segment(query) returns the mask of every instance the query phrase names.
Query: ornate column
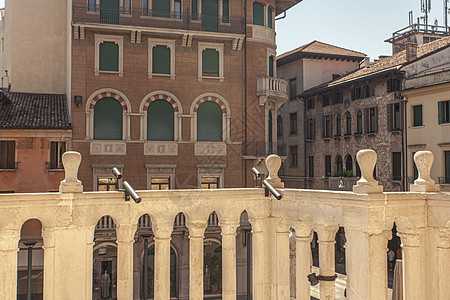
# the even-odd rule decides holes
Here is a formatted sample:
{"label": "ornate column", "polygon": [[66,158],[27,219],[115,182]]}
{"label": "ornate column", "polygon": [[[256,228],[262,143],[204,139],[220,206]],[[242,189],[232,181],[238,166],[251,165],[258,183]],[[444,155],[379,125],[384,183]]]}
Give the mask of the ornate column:
{"label": "ornate column", "polygon": [[302,226],[299,228],[295,228],[296,232],[296,238],[295,236],[296,244],[296,300],[310,300],[310,284],[307,277],[311,270],[311,245],[310,245],[312,237],[311,232],[311,226]]}
{"label": "ornate column", "polygon": [[117,229],[117,240],[118,244],[117,263],[117,291],[118,299],[133,299],[133,251],[134,237],[136,230],[136,226],[127,224],[125,225],[119,225]]}
{"label": "ornate column", "polygon": [[155,300],[170,300],[170,243],[173,226],[173,222],[166,222],[162,223],[158,222],[153,222],[153,230],[155,234]]}
{"label": "ornate column", "polygon": [[20,230],[2,230],[0,233],[0,292],[2,299],[9,300],[15,300],[17,291],[17,276],[18,244],[20,237]]}
{"label": "ornate column", "polygon": [[188,222],[187,226],[189,230],[190,247],[189,252],[189,278],[190,282],[189,291],[189,300],[203,300],[203,262],[204,232],[207,226],[207,221],[201,221],[194,221]]}
{"label": "ornate column", "polygon": [[239,222],[230,222],[225,220],[220,224],[222,232],[222,296],[224,300],[236,300],[236,230],[239,225]]}
{"label": "ornate column", "polygon": [[251,243],[252,250],[252,279],[253,277],[252,289],[253,299],[267,299],[268,296],[265,293],[264,285],[265,267],[265,250],[267,245],[265,245],[264,226],[264,218],[255,218],[251,220],[252,228],[252,245]]}
{"label": "ornate column", "polygon": [[48,228],[44,227],[42,230],[42,234],[44,246],[44,288],[43,286],[44,292],[44,299],[46,300],[55,299],[55,277],[56,273],[55,266],[55,228]]}
{"label": "ornate column", "polygon": [[289,270],[290,266],[289,253],[289,234],[290,224],[289,220],[281,219],[281,218],[277,221],[278,225],[276,231],[276,280],[277,292],[276,290],[277,299],[286,300],[290,300],[290,283]]}
{"label": "ornate column", "polygon": [[399,236],[401,237],[402,245],[403,271],[403,284],[404,298],[408,300],[418,300],[423,299],[421,296],[421,272],[420,261],[421,259],[419,246],[420,242],[420,237],[416,230],[412,231],[400,232],[399,228]]}
{"label": "ornate column", "polygon": [[[339,228],[337,225],[330,225],[327,224],[323,225],[318,225],[316,230],[318,234],[319,252],[319,259],[320,275],[329,278],[335,276],[335,237],[336,233]],[[321,280],[320,285],[320,300],[335,300],[335,281]]]}

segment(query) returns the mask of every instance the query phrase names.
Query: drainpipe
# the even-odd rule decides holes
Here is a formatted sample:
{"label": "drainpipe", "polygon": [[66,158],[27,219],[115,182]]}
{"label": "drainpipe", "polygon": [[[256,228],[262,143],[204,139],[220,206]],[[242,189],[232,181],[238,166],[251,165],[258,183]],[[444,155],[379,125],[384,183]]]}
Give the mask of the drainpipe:
{"label": "drainpipe", "polygon": [[[303,139],[304,149],[303,153],[304,159],[304,180],[304,188],[308,188],[306,186],[307,179],[306,181],[307,172],[306,174],[307,166],[306,145],[306,139],[305,135]],[[295,97],[299,100],[303,101],[303,124],[304,128],[303,129],[303,133],[305,133],[306,127],[305,129],[306,111],[306,99],[302,97],[297,97],[299,96]],[[314,183],[313,181],[313,185],[314,187]],[[314,126],[315,127],[315,123]],[[313,129],[315,130],[315,128]]]}
{"label": "drainpipe", "polygon": [[[248,147],[247,140],[247,44],[246,46],[247,38],[247,0],[245,0],[244,3],[244,39],[243,43],[244,49],[244,143],[245,151],[247,151],[247,145]],[[247,187],[247,171],[246,162],[247,161],[243,160],[244,170],[244,187]]]}

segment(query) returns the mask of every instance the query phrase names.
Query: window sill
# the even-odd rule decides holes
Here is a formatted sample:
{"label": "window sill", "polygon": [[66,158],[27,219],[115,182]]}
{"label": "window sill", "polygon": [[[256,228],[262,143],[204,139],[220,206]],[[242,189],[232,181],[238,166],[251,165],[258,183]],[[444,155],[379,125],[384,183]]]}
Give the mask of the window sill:
{"label": "window sill", "polygon": [[418,129],[426,127],[423,125],[419,125],[421,126],[411,126],[408,128],[413,129]]}
{"label": "window sill", "polygon": [[442,123],[438,125],[446,126],[450,126],[450,123]]}
{"label": "window sill", "polygon": [[309,142],[313,142],[315,140],[313,139],[307,139],[304,141]]}
{"label": "window sill", "polygon": [[170,77],[170,79],[174,80],[176,75],[174,74],[168,74],[152,73],[147,73],[148,77],[148,78],[159,77]]}
{"label": "window sill", "polygon": [[106,74],[119,75],[119,77],[123,77],[123,72],[119,71],[110,71],[96,70],[95,73],[96,76],[99,76],[101,74]]}
{"label": "window sill", "polygon": [[339,140],[343,137],[340,135],[334,135],[334,139],[337,139]]}
{"label": "window sill", "polygon": [[332,138],[330,137],[323,137],[323,140],[328,141]]}
{"label": "window sill", "polygon": [[166,17],[160,17],[154,16],[148,15],[150,16],[141,15],[140,18],[143,19],[149,19],[156,20],[167,21],[178,22],[182,22],[183,20],[182,21],[181,17],[179,18],[171,17],[170,15]]}
{"label": "window sill", "polygon": [[353,135],[349,134],[344,134],[344,139],[352,138],[350,137]]}
{"label": "window sill", "polygon": [[402,131],[399,129],[393,129],[388,131],[392,132],[390,133],[396,134],[400,134]]}
{"label": "window sill", "polygon": [[223,82],[224,81],[224,77],[219,76],[215,77],[217,76],[206,76],[200,75],[202,76],[198,76],[198,81],[202,81],[204,79],[211,79],[220,80],[220,82]]}
{"label": "window sill", "polygon": [[16,172],[19,170],[17,169],[0,169],[0,172]]}

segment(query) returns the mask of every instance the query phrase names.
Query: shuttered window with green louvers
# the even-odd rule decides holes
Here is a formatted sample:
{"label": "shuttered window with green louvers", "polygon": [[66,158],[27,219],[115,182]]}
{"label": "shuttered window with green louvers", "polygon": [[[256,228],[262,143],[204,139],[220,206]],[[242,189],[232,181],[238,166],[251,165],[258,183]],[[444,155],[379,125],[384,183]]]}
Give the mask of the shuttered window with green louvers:
{"label": "shuttered window with green louvers", "polygon": [[113,42],[103,41],[105,42],[100,43],[99,48],[99,70],[102,71],[119,71],[119,45]]}
{"label": "shuttered window with green louvers", "polygon": [[107,97],[101,99],[95,104],[94,111],[94,139],[99,140],[122,140],[122,122],[123,112],[121,104],[114,98]]}
{"label": "shuttered window with green louvers", "polygon": [[170,0],[153,0],[152,3],[152,15],[156,17],[170,17]]}
{"label": "shuttered window with green louvers", "polygon": [[152,48],[152,73],[159,74],[170,74],[171,65],[170,67],[171,60],[171,57],[170,48],[164,45],[157,45]]}
{"label": "shuttered window with green louvers", "polygon": [[219,75],[219,53],[217,50],[213,49],[206,49],[202,51],[202,75],[205,76],[209,76],[218,77]]}
{"label": "shuttered window with green louvers", "polygon": [[272,15],[272,11],[271,7],[268,7],[267,12],[267,17],[268,27],[272,29],[273,28]]}

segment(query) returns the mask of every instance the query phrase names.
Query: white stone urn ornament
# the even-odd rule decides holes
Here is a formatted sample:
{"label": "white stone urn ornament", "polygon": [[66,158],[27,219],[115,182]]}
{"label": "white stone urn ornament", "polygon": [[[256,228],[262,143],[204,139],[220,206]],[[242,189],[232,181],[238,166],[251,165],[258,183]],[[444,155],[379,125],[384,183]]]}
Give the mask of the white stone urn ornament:
{"label": "white stone urn ornament", "polygon": [[59,191],[62,193],[66,192],[67,193],[74,193],[83,192],[83,187],[81,181],[77,177],[78,169],[80,165],[81,161],[81,153],[74,151],[66,151],[62,156],[62,161],[65,171],[65,179],[60,182]]}
{"label": "white stone urn ornament", "polygon": [[432,180],[430,174],[432,165],[434,161],[434,155],[429,151],[417,151],[414,156],[414,161],[416,165],[418,172],[418,178],[414,181],[414,185],[411,185],[410,188],[411,191],[420,192],[439,192],[440,188],[439,185],[436,185],[434,180]]}
{"label": "white stone urn ornament", "polygon": [[362,194],[379,193],[383,192],[383,186],[379,185],[377,180],[374,179],[373,174],[374,169],[377,161],[377,155],[375,151],[371,149],[359,150],[356,157],[361,171],[361,178],[357,182],[357,184],[353,186],[353,192]]}

